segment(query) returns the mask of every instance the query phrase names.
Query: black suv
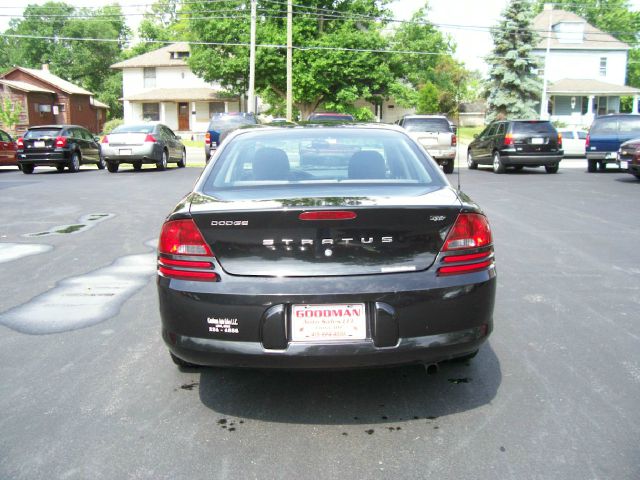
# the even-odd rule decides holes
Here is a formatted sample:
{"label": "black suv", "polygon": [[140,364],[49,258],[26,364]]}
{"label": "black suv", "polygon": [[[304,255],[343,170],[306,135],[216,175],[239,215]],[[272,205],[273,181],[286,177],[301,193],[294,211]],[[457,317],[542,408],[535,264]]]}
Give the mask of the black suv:
{"label": "black suv", "polygon": [[213,115],[208,126],[205,136],[205,160],[208,162],[213,152],[222,141],[221,134],[234,130],[244,125],[253,125],[257,124],[256,116],[252,113],[236,112],[228,112],[226,113],[218,113]]}
{"label": "black suv", "polygon": [[74,125],[47,125],[28,128],[23,137],[17,139],[17,160],[22,171],[26,174],[33,173],[35,166],[55,166],[60,173],[67,167],[70,172],[77,172],[82,164],[93,163],[100,169],[105,169],[105,161],[101,158],[99,138],[92,135],[89,131],[82,127]]}
{"label": "black suv", "polygon": [[518,170],[524,167],[537,167],[544,166],[548,173],[557,173],[559,164],[563,157],[562,142],[561,136],[549,121],[535,120],[511,120],[507,121],[496,121],[487,126],[469,145],[467,153],[467,161],[469,169],[476,169],[479,164],[492,165],[495,173],[504,173],[507,167],[513,167]]}

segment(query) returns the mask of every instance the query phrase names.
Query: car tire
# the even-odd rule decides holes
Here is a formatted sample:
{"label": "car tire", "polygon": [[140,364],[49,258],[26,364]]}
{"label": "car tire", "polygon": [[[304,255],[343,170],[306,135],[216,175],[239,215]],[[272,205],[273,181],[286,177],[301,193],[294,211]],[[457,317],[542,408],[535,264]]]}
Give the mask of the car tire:
{"label": "car tire", "polygon": [[469,169],[477,169],[478,167],[478,163],[474,161],[472,155],[470,151],[468,151],[467,156],[467,164]]}
{"label": "car tire", "polygon": [[107,162],[107,168],[109,172],[114,173],[118,172],[119,167],[119,163],[117,162]]}
{"label": "car tire", "polygon": [[598,170],[601,171],[605,171],[606,169],[606,163],[603,159],[603,161],[598,162]]}
{"label": "car tire", "polygon": [[134,171],[140,171],[142,168],[142,162],[140,161],[136,161],[132,163]]}
{"label": "car tire", "polygon": [[57,164],[59,165],[56,165],[56,168],[58,172],[62,173],[64,171],[65,167],[65,166],[61,164]]}
{"label": "car tire", "polygon": [[106,166],[106,163],[103,157],[101,156],[100,155],[99,160],[97,163],[97,168],[100,170],[104,170]]}
{"label": "car tire", "polygon": [[176,356],[172,353],[170,351],[170,356],[174,364],[178,366],[178,367],[182,369],[185,368],[196,368],[200,367],[199,365],[188,362],[187,362]]}
{"label": "car tire", "polygon": [[70,160],[68,166],[68,168],[71,173],[75,173],[79,171],[80,167],[80,156],[77,152],[73,152]]}
{"label": "car tire", "polygon": [[186,165],[186,150],[183,149],[182,154],[181,160],[177,162],[177,166],[180,168],[184,168]]}
{"label": "car tire", "polygon": [[499,151],[495,151],[493,155],[493,169],[494,173],[498,174],[502,174],[505,173],[506,169],[500,157]]}
{"label": "car tire", "polygon": [[167,154],[166,150],[163,150],[161,155],[161,159],[157,162],[156,161],[156,166],[157,170],[161,171],[166,170],[167,166]]}
{"label": "car tire", "polygon": [[546,165],[545,168],[546,172],[550,174],[554,174],[558,172],[559,168],[559,166],[558,164],[555,164],[551,165]]}
{"label": "car tire", "polygon": [[452,160],[447,162],[442,165],[444,173],[449,174],[450,174],[454,172],[454,161]]}
{"label": "car tire", "polygon": [[596,172],[597,168],[597,162],[596,160],[588,159],[588,171],[589,173],[593,173]]}
{"label": "car tire", "polygon": [[32,174],[34,171],[35,166],[32,164],[22,164],[22,165],[21,169],[24,174]]}

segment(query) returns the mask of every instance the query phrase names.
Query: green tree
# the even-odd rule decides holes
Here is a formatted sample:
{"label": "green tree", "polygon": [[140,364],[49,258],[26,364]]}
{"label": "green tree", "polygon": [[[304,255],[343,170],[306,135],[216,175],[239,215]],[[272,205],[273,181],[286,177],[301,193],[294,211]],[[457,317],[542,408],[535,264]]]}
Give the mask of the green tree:
{"label": "green tree", "polygon": [[[640,11],[632,11],[630,0],[582,0],[578,2],[571,0],[555,0],[554,8],[572,12],[584,18],[592,25],[610,34],[617,39],[630,45],[632,48],[629,52],[627,70],[627,84],[636,87],[640,87]],[[536,12],[542,11],[544,0],[538,0],[536,4]]]}
{"label": "green tree", "polygon": [[437,87],[432,82],[426,82],[420,89],[418,93],[417,103],[417,107],[416,109],[418,114],[430,114],[439,113],[439,92]]}
{"label": "green tree", "polygon": [[0,103],[0,123],[13,133],[15,127],[19,121],[22,110],[22,105],[19,103],[15,103],[11,101],[11,99],[5,96]]}
{"label": "green tree", "polygon": [[[389,14],[385,7],[389,0],[310,0],[294,10],[293,45],[313,48],[307,49],[295,49],[293,57],[293,91],[294,103],[304,118],[323,104],[353,107],[353,99],[362,98],[379,103],[387,96],[389,88],[395,77],[389,54],[355,51],[359,49],[386,49],[389,43],[382,31]],[[186,6],[193,15],[189,27],[193,40],[223,43],[249,43],[249,12],[245,5],[239,6],[237,2],[209,2],[201,1]],[[230,93],[243,94],[248,85],[248,48],[244,46],[212,45],[194,45],[189,62],[194,72],[206,80],[219,82]],[[284,98],[286,85],[286,49],[259,47],[256,53],[256,91]],[[286,45],[286,20],[282,4],[274,2],[261,4],[257,28],[257,44]],[[233,18],[202,18],[208,15],[212,17],[228,16]],[[362,15],[379,18],[383,21],[375,21]],[[220,16],[210,12],[214,8],[220,11]],[[331,48],[352,49],[347,51]]]}
{"label": "green tree", "polygon": [[176,41],[180,38],[188,35],[188,23],[185,19],[181,21],[181,4],[180,0],[157,0],[144,15],[143,19],[138,28],[138,36],[141,41],[124,53],[125,58],[129,58],[155,50],[163,46],[168,42]]}
{"label": "green tree", "polygon": [[488,120],[493,120],[497,118],[530,118],[539,116],[535,108],[539,102],[541,91],[540,81],[534,73],[537,67],[537,62],[530,53],[537,41],[537,35],[531,30],[532,12],[531,4],[526,0],[512,0],[503,12],[499,24],[492,30],[492,34],[494,46],[492,52],[487,58],[490,68],[487,86],[488,96]]}

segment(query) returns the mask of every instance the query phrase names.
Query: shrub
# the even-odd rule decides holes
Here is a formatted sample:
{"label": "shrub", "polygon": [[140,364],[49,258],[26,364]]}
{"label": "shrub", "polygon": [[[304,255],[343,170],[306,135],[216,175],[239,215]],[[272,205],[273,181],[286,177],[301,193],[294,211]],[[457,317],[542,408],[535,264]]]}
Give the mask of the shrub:
{"label": "shrub", "polygon": [[120,126],[124,124],[124,120],[116,118],[117,119],[113,119],[106,122],[103,128],[103,134],[108,134],[112,132],[115,128]]}

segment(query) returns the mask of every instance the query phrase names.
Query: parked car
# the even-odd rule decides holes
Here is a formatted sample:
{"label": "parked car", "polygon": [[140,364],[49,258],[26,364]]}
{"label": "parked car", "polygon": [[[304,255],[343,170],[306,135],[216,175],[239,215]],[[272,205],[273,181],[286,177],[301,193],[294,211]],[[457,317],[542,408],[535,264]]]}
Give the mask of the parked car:
{"label": "parked car", "polygon": [[454,170],[454,163],[456,155],[457,138],[454,132],[454,126],[445,116],[435,115],[406,115],[397,123],[402,127],[408,131],[411,136],[417,140],[442,167],[445,173],[452,173]]}
{"label": "parked car", "polygon": [[[451,186],[437,164],[403,130],[393,126],[345,125],[341,126],[249,129],[232,131],[216,155],[216,161],[208,164],[191,193],[182,199],[163,224],[159,240],[157,285],[163,338],[175,363],[182,368],[195,365],[284,368],[346,368],[417,363],[432,365],[444,360],[472,357],[491,332],[496,282],[491,228],[479,206]],[[346,161],[328,165],[301,164],[296,153],[315,143],[345,145]]]}
{"label": "parked car", "polygon": [[619,149],[617,157],[617,163],[620,168],[635,176],[640,180],[640,137],[623,143]]}
{"label": "parked car", "polygon": [[558,130],[558,132],[562,137],[562,144],[565,157],[580,157],[584,158],[586,153],[586,144],[587,132],[583,130],[571,128],[563,128]]}
{"label": "parked car", "polygon": [[586,143],[586,154],[588,162],[588,172],[595,172],[598,168],[605,171],[607,163],[615,163],[617,159],[617,153],[622,143],[635,138],[640,137],[640,115],[628,114],[612,114],[598,117],[595,118],[590,128]]}
{"label": "parked car", "polygon": [[544,166],[547,173],[557,173],[564,154],[562,147],[562,137],[549,121],[537,120],[510,120],[506,121],[494,121],[489,125],[469,144],[467,152],[467,161],[469,169],[476,169],[480,164],[493,165],[493,171],[498,174],[505,173],[507,167],[512,167],[519,170],[525,167],[537,167]]}
{"label": "parked car", "polygon": [[186,166],[186,150],[180,138],[167,126],[162,123],[148,123],[128,124],[122,125],[116,128],[109,134],[102,137],[102,155],[109,171],[113,173],[117,172],[121,163],[133,164],[134,170],[139,171],[143,164],[155,164],[158,170],[166,170],[168,163],[175,162],[180,169]]}
{"label": "parked car", "polygon": [[225,113],[218,113],[213,115],[208,126],[205,135],[205,161],[208,162],[212,154],[212,150],[215,150],[220,144],[222,140],[220,137],[224,132],[231,131],[243,125],[248,125],[257,124],[256,116],[252,113],[236,112],[227,112]]}
{"label": "parked car", "polygon": [[16,144],[11,135],[4,131],[5,130],[0,130],[0,166],[18,166],[17,159],[16,148],[17,150]]}
{"label": "parked car", "polygon": [[70,172],[77,172],[82,164],[96,164],[99,169],[105,169],[105,164],[100,153],[100,139],[81,126],[73,125],[47,125],[28,128],[24,135],[17,140],[17,157],[20,168],[26,174],[31,174],[36,166],[55,166],[60,173],[67,167]]}
{"label": "parked car", "polygon": [[354,117],[350,114],[330,112],[315,112],[310,114],[307,120],[313,123],[322,123],[329,122],[327,123],[342,122],[354,122]]}

